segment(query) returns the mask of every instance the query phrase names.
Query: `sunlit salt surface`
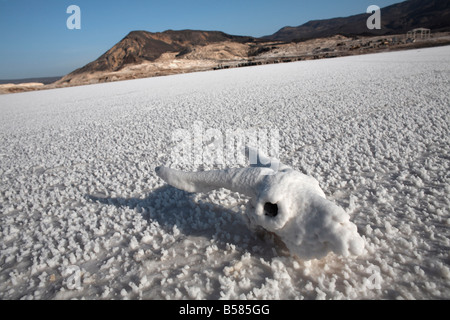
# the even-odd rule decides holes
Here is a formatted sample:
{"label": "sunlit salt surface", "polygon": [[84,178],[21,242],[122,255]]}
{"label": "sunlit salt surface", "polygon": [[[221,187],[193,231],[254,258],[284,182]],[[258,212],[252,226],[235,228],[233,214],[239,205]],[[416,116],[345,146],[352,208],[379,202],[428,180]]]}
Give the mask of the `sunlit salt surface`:
{"label": "sunlit salt surface", "polygon": [[[0,299],[140,299],[399,299],[450,298],[449,130],[450,116],[450,47],[436,48],[198,73],[0,96]],[[162,165],[188,171],[212,169],[207,166],[174,164],[172,136],[175,129],[191,131],[195,122],[222,132],[243,128],[276,128],[279,132],[279,154],[282,162],[317,179],[327,198],[346,210],[365,242],[363,255],[343,257],[331,253],[319,260],[305,261],[291,256],[284,246],[269,233],[252,233],[243,217],[248,198],[222,189],[205,193],[190,194],[170,187],[155,174],[155,167]]]}

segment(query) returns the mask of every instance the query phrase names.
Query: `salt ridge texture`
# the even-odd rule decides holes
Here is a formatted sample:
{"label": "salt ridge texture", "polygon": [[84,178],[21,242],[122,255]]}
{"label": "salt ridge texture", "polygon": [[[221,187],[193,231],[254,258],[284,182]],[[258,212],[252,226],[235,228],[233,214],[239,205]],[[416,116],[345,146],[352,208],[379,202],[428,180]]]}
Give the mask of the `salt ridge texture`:
{"label": "salt ridge texture", "polygon": [[[125,299],[151,298],[174,299],[370,299],[450,298],[449,129],[450,47],[437,48],[191,74],[0,96],[0,299],[84,298]],[[171,133],[176,128],[189,129],[194,121],[202,121],[205,126],[225,131],[230,128],[280,128],[280,161],[316,178],[327,197],[346,210],[365,241],[365,252],[356,258],[330,254],[319,260],[305,261],[293,258],[270,234],[251,233],[241,216],[249,199],[223,189],[194,195],[166,186],[153,171],[159,165],[171,166]],[[180,168],[195,171],[197,167]]]}

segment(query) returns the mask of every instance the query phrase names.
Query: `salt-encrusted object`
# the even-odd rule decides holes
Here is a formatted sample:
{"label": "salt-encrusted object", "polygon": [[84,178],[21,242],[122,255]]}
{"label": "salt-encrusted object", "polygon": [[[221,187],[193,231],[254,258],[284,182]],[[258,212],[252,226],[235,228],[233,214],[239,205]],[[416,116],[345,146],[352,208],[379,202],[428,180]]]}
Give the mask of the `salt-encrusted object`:
{"label": "salt-encrusted object", "polygon": [[345,256],[352,255],[360,255],[364,248],[364,241],[358,233],[356,225],[350,222],[350,217],[343,209],[327,199],[317,180],[310,176],[305,175],[274,159],[270,159],[251,149],[247,149],[247,156],[253,152],[257,154],[257,164],[247,168],[238,168],[200,172],[185,172],[164,167],[156,167],[156,173],[170,185],[188,192],[206,192],[221,188],[225,188],[251,197],[250,209],[246,212],[252,226],[259,226],[278,235],[292,253],[303,259],[322,258],[330,252]]}

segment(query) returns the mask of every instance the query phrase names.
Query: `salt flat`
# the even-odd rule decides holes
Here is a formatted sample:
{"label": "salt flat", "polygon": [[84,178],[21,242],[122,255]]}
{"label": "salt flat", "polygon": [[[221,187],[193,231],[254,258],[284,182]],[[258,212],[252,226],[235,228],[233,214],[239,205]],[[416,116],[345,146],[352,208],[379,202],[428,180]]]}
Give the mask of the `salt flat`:
{"label": "salt flat", "polygon": [[[436,48],[188,74],[0,96],[0,299],[66,299],[70,298],[109,299],[411,299],[450,298],[450,224],[449,199],[450,47]],[[342,257],[331,254],[320,260],[304,261],[293,257],[268,234],[255,234],[249,230],[242,216],[247,199],[224,189],[203,194],[189,194],[168,186],[155,175],[154,168],[163,165],[189,170],[208,169],[208,165],[176,164],[173,158],[173,133],[180,128],[190,133],[198,122],[206,129],[213,128],[223,132],[249,128],[278,130],[281,161],[316,178],[328,197],[347,211],[365,242],[365,252],[357,257]]]}

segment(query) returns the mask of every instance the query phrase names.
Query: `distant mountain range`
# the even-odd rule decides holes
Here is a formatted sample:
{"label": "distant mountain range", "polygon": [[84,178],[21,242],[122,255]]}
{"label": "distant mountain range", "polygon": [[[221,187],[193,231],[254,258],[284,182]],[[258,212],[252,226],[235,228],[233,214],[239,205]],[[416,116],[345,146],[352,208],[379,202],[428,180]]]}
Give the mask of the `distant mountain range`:
{"label": "distant mountain range", "polygon": [[316,38],[330,37],[335,35],[354,36],[386,35],[404,33],[412,29],[420,27],[432,29],[435,31],[450,31],[450,0],[409,0],[386,7],[381,9],[381,30],[369,30],[366,25],[369,15],[365,13],[344,18],[335,18],[331,19],[310,21],[300,26],[294,27],[285,27],[273,34],[262,38],[267,40],[290,41],[301,41]]}
{"label": "distant mountain range", "polygon": [[[414,28],[420,27],[431,28],[433,32],[450,30],[450,0],[407,0],[381,9],[381,30],[369,30],[366,24],[369,14],[365,13],[348,17],[311,21],[297,27],[285,27],[272,35],[259,39],[251,37],[231,35],[217,31],[184,30],[178,31],[169,30],[164,32],[154,33],[143,31],[133,31],[96,60],[72,72],[56,82],[54,86],[66,86],[129,79],[213,69],[224,65],[247,65],[256,59],[270,59],[275,62],[277,57],[299,57],[299,47],[282,47],[283,44],[292,44],[311,39],[337,37],[373,36],[405,33]],[[342,50],[342,44],[334,43],[334,49],[324,48],[322,52]],[[359,44],[352,45],[348,44],[348,50],[354,50]],[[324,54],[323,57],[338,56],[335,54]],[[317,45],[312,53],[317,58]]]}

